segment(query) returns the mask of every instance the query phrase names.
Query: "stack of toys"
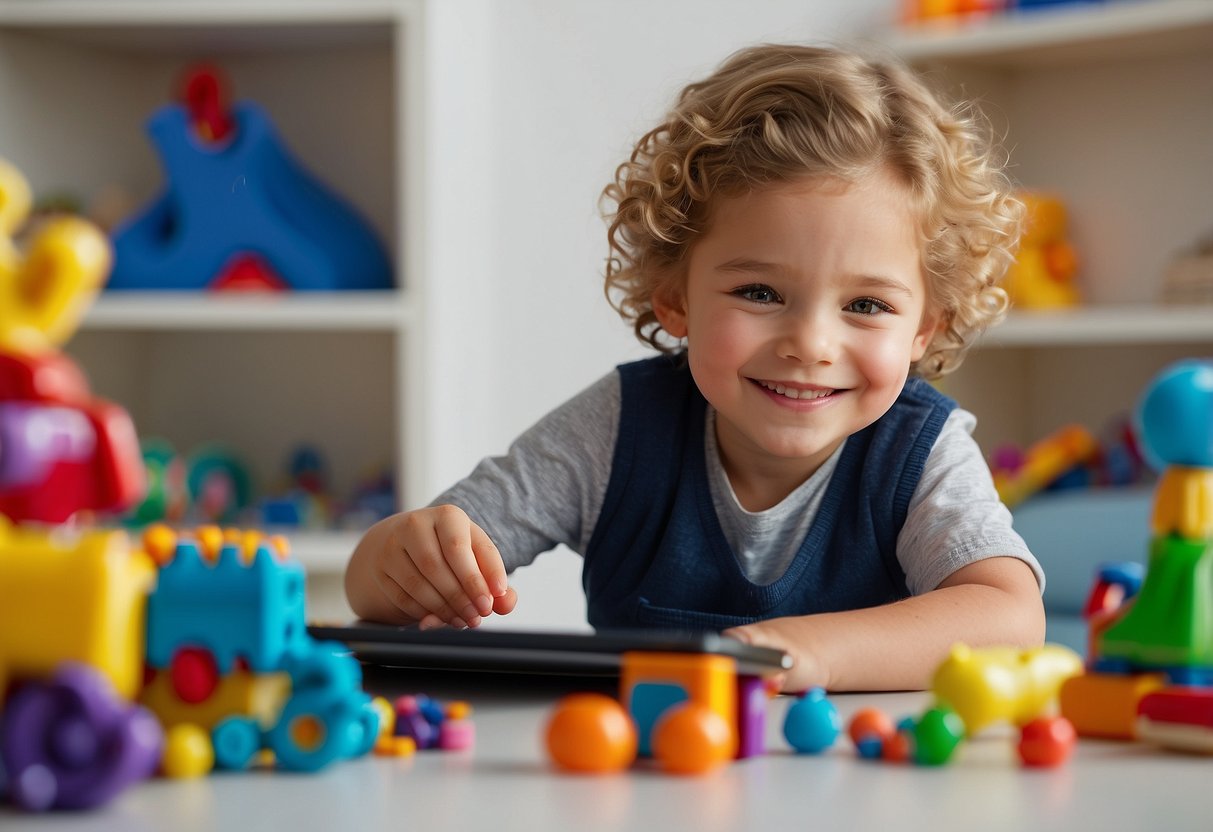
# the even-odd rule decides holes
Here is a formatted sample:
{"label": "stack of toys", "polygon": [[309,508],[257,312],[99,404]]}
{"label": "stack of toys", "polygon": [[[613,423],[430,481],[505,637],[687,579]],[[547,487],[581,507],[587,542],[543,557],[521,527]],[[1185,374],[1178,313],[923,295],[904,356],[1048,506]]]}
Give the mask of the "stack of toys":
{"label": "stack of toys", "polygon": [[280,767],[307,772],[370,750],[379,734],[379,714],[360,687],[360,668],[344,649],[311,641],[304,628],[304,570],[289,557],[284,541],[205,528],[189,541],[162,527],[151,529],[139,546],[122,530],[86,529],[76,523],[88,512],[121,513],[141,499],[145,470],[131,419],[122,408],[93,397],[80,370],[56,348],[69,337],[106,276],[110,251],[101,233],[78,218],[52,218],[34,234],[23,257],[11,239],[29,207],[29,188],[14,167],[0,165],[0,393],[0,778],[6,798],[25,810],[82,809],[101,805],[159,769],[169,776],[200,776],[214,765],[241,769],[268,748]]}
{"label": "stack of toys", "polygon": [[1138,424],[1147,458],[1164,468],[1155,493],[1149,561],[1145,576],[1112,568],[1101,570],[1086,608],[1090,637],[1087,673],[1066,682],[1061,695],[1062,710],[1083,736],[1148,739],[1168,747],[1213,754],[1213,361],[1180,361],[1161,372],[1146,390],[1138,410]]}

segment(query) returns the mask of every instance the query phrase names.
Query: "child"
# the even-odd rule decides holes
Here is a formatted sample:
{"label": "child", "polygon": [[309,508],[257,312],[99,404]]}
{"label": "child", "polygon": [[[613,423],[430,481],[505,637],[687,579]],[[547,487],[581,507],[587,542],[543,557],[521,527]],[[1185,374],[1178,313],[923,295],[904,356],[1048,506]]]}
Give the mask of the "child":
{"label": "child", "polygon": [[975,419],[924,382],[956,368],[975,336],[1001,316],[1007,300],[997,287],[1018,236],[1020,208],[971,121],[944,108],[907,70],[830,49],[761,45],[737,53],[708,78],[685,89],[667,120],[642,138],[604,194],[614,204],[605,287],[618,311],[661,356],[620,367],[531,427],[503,457],[486,460],[429,507],[392,516],[369,530],[353,554],[345,579],[351,607],[363,618],[465,627],[515,608],[506,574],[561,542],[583,554],[589,622],[597,628],[648,627],[722,630],[746,642],[780,647],[795,658],[784,689],[907,689],[924,687],[952,643],[1039,645],[1044,628],[1041,569],[1011,525],[971,433]]}

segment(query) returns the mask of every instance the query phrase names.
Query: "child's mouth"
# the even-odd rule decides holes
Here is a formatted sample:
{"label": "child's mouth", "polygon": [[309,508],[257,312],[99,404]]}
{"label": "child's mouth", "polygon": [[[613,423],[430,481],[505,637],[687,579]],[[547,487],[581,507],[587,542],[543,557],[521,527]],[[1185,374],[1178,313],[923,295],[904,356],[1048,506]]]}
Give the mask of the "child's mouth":
{"label": "child's mouth", "polygon": [[753,382],[764,389],[789,399],[796,400],[811,400],[825,398],[833,395],[838,391],[832,388],[812,387],[797,387],[785,385],[781,383],[754,379]]}

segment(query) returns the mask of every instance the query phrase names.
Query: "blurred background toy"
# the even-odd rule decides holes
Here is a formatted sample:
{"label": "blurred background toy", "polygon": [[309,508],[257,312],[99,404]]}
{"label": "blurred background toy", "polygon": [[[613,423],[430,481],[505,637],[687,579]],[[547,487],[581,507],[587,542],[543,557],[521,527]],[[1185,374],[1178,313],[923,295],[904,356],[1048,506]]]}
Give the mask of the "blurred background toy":
{"label": "blurred background toy", "polygon": [[326,290],[391,288],[392,272],[386,250],[364,219],[345,201],[323,185],[289,153],[264,110],[250,101],[227,104],[225,79],[215,67],[204,65],[191,68],[183,82],[180,102],[164,106],[151,117],[147,128],[162,162],[166,180],[164,192],[113,234],[115,261],[108,289],[267,289]]}
{"label": "blurred background toy", "polygon": [[197,448],[189,454],[186,464],[186,483],[190,501],[188,515],[193,523],[226,525],[238,522],[242,511],[250,505],[252,500],[252,478],[247,465],[235,451],[220,443],[210,443]]}
{"label": "blurred background toy", "polygon": [[1159,299],[1164,304],[1213,304],[1213,233],[1188,251],[1183,253],[1174,260],[1165,273]]}
{"label": "blurred background toy", "polygon": [[1002,284],[1015,308],[1029,310],[1065,308],[1077,305],[1081,300],[1075,283],[1078,266],[1077,255],[1067,236],[1067,211],[1062,201],[1054,196],[1022,191],[1018,196],[1026,207],[1024,230],[1016,256]]}
{"label": "blurred background toy", "polygon": [[142,456],[147,476],[147,490],[144,499],[125,519],[128,524],[140,527],[158,522],[179,523],[184,519],[189,500],[185,474],[185,461],[168,442],[162,439],[152,438],[141,442]]}

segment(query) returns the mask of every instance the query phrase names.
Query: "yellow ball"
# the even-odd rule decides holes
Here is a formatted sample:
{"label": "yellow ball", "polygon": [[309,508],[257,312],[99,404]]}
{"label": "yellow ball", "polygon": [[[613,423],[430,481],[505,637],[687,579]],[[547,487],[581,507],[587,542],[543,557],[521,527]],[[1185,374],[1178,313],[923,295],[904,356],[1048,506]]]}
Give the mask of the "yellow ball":
{"label": "yellow ball", "polygon": [[167,733],[162,764],[162,770],[166,777],[177,779],[205,777],[212,769],[214,764],[214,751],[209,733],[197,725],[186,723],[173,726]]}

